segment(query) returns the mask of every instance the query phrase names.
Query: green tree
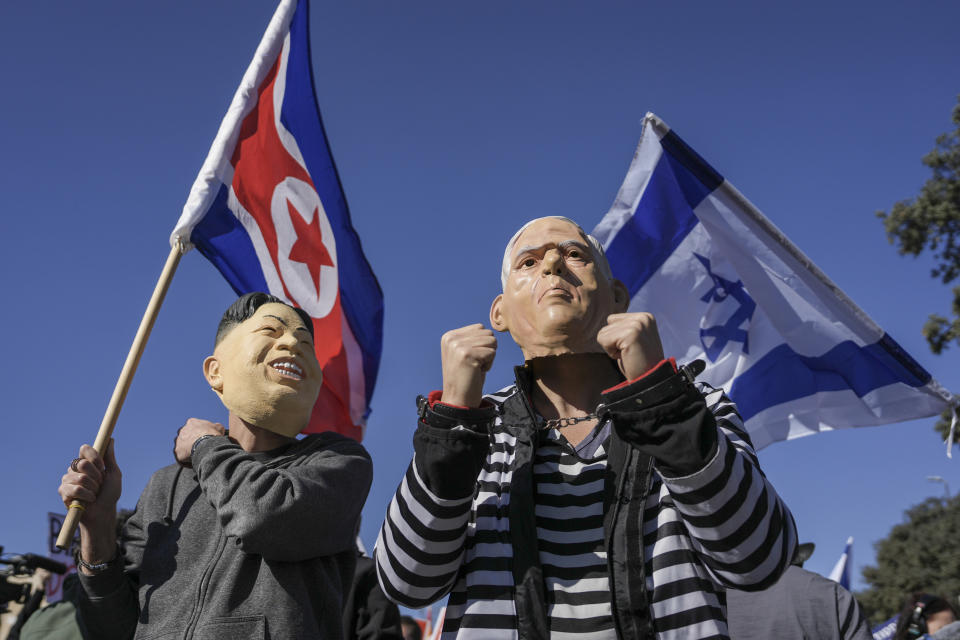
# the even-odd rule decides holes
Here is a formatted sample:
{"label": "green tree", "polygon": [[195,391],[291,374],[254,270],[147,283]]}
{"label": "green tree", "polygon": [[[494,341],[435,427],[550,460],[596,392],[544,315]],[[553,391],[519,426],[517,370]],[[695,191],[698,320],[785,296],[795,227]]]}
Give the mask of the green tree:
{"label": "green tree", "polygon": [[960,593],[960,549],[956,544],[956,532],[960,530],[960,496],[949,499],[930,498],[906,511],[904,522],[894,526],[886,538],[875,543],[877,565],[865,567],[862,572],[864,579],[871,587],[856,594],[871,623],[878,623],[890,618],[899,611],[907,594],[916,591],[923,591],[953,598]]}
{"label": "green tree", "polygon": [[[954,131],[938,136],[935,148],[921,160],[932,170],[933,176],[924,184],[917,198],[896,202],[889,213],[881,211],[876,213],[883,221],[889,242],[896,245],[900,254],[917,256],[926,250],[931,251],[935,264],[930,275],[948,285],[960,276],[960,100],[952,111],[952,121],[958,127]],[[953,343],[960,344],[960,286],[954,286],[950,318],[932,313],[922,328],[922,332],[934,354],[939,354]],[[935,428],[946,438],[949,428],[949,411],[945,411]]]}

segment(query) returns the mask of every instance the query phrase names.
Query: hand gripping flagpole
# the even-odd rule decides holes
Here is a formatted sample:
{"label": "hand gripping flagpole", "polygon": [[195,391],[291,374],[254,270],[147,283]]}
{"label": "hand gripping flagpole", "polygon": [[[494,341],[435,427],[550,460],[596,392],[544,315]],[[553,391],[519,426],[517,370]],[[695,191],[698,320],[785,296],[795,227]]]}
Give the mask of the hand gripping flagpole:
{"label": "hand gripping flagpole", "polygon": [[[118,417],[153,326],[180,259],[185,251],[182,241],[178,238],[172,247],[136,334],[107,408],[93,446],[101,457],[104,456]],[[84,506],[82,502],[74,500],[70,505],[62,527],[56,541],[56,548],[64,550],[70,546]]]}

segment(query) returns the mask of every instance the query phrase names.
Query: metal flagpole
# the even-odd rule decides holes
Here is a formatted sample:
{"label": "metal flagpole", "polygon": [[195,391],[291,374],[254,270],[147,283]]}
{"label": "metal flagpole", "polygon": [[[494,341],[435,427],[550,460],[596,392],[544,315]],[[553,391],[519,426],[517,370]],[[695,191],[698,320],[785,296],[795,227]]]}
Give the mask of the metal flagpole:
{"label": "metal flagpole", "polygon": [[[93,445],[100,456],[104,456],[122,406],[157,316],[180,259],[185,251],[182,241],[178,237],[170,252],[142,319],[114,390]],[[56,543],[58,549],[65,550],[70,546],[84,506],[82,502],[74,500],[70,505]]]}

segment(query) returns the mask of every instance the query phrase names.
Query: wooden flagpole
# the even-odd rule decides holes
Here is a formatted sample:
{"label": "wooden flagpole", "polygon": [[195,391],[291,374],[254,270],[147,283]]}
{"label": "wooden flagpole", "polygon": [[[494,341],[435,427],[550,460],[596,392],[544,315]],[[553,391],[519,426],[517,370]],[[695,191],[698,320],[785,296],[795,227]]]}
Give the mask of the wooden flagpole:
{"label": "wooden flagpole", "polygon": [[[104,456],[122,406],[157,316],[184,250],[182,242],[178,239],[175,246],[171,249],[134,339],[104,416],[93,446],[100,456]],[[70,546],[83,509],[83,503],[75,500],[70,506],[56,542],[57,549],[65,550]]]}

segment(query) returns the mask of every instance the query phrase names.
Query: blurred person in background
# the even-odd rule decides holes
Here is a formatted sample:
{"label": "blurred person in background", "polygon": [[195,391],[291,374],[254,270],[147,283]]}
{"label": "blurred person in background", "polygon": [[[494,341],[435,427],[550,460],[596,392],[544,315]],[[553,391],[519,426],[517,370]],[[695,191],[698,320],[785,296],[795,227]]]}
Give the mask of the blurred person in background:
{"label": "blurred person in background", "polygon": [[957,620],[957,613],[953,605],[946,599],[940,596],[922,592],[918,592],[908,595],[901,610],[895,634],[893,640],[912,640],[931,637],[937,640],[942,640],[955,637],[960,639],[960,630],[954,624]]}
{"label": "blurred person in background", "polygon": [[813,543],[805,543],[798,546],[791,566],[774,585],[763,591],[751,592],[727,590],[727,611],[730,636],[736,640],[872,640],[870,629],[857,601],[853,594],[836,582],[802,568],[803,563],[813,554]]}
{"label": "blurred person in background", "polygon": [[401,623],[403,636],[403,640],[422,640],[422,632],[420,627],[416,620],[410,616],[406,615],[401,616]]}

